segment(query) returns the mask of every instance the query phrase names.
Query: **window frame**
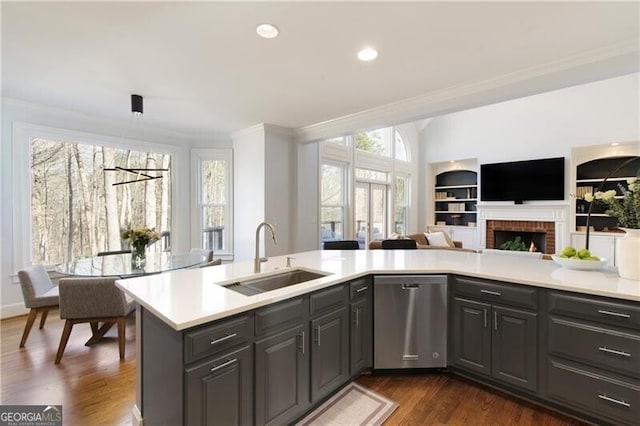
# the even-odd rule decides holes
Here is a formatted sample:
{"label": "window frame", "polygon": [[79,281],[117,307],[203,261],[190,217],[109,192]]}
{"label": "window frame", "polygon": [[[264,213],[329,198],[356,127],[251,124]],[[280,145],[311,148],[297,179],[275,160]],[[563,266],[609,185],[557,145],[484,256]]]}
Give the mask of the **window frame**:
{"label": "window frame", "polygon": [[218,206],[218,204],[203,204],[202,199],[202,166],[204,161],[225,161],[228,166],[226,170],[226,186],[225,193],[227,201],[225,213],[225,228],[228,228],[228,232],[223,233],[223,246],[226,249],[222,251],[215,251],[215,256],[227,260],[233,260],[234,254],[234,231],[233,222],[234,214],[233,209],[234,205],[233,200],[233,150],[230,148],[209,148],[205,149],[191,149],[191,176],[192,200],[191,243],[191,247],[202,247],[202,235],[204,227],[202,222],[203,218],[202,209],[206,206]]}
{"label": "window frame", "polygon": [[[318,185],[319,183],[318,198],[319,215],[318,226],[319,243],[322,247],[323,242],[322,237],[322,211],[323,207],[335,208],[338,207],[342,208],[342,239],[345,239],[348,231],[347,216],[350,214],[348,210],[349,206],[348,202],[349,198],[349,167],[348,163],[328,159],[325,158],[320,161]],[[342,169],[342,205],[323,205],[321,197],[322,195],[322,170],[323,166],[337,167]]]}
{"label": "window frame", "polygon": [[[168,155],[172,157],[172,169],[176,168],[181,162],[180,150],[176,147],[168,145],[147,142],[134,139],[120,138],[80,131],[64,129],[33,124],[24,122],[14,122],[12,129],[12,158],[14,170],[13,174],[12,191],[13,208],[12,209],[14,225],[13,234],[13,268],[15,272],[32,264],[31,251],[32,233],[31,226],[32,222],[31,199],[31,139],[36,138],[59,140],[76,144],[82,144],[155,153]],[[178,190],[179,180],[176,173],[170,173],[171,185],[171,229],[172,234],[177,230],[180,223],[185,220],[182,213],[175,208],[178,204]]]}

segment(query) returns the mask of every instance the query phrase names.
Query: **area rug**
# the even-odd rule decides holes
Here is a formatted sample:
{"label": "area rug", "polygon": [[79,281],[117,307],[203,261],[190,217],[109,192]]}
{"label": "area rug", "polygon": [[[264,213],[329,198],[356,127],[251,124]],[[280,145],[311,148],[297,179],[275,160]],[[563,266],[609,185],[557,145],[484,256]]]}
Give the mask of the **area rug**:
{"label": "area rug", "polygon": [[331,426],[340,425],[381,425],[393,412],[399,405],[391,400],[356,383],[352,382],[342,389],[323,404],[300,421],[297,425],[301,426],[314,425],[322,426],[323,425]]}

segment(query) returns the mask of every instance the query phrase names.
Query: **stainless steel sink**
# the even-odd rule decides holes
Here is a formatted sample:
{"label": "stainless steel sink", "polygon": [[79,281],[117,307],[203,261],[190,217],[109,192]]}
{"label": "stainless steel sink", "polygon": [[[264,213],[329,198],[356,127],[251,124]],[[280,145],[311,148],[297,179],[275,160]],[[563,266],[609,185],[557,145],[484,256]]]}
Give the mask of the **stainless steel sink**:
{"label": "stainless steel sink", "polygon": [[323,277],[329,274],[315,272],[299,269],[295,269],[280,273],[261,277],[253,278],[224,285],[224,287],[239,293],[249,296],[266,292],[293,285]]}

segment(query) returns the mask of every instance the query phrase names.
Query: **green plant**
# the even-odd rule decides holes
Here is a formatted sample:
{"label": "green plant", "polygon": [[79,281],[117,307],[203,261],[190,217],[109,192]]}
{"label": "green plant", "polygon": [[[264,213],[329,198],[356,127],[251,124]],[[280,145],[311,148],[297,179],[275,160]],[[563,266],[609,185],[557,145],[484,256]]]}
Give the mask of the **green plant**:
{"label": "green plant", "polygon": [[526,245],[522,240],[520,236],[516,236],[514,240],[510,241],[508,241],[500,245],[500,249],[502,250],[519,251],[528,251],[528,247]]}

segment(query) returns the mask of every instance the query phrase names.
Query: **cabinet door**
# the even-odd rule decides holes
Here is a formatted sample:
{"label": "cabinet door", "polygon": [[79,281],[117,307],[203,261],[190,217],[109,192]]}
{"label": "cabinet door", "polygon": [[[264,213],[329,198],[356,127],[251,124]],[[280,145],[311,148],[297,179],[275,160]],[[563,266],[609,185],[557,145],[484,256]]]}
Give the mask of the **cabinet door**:
{"label": "cabinet door", "polygon": [[458,228],[451,229],[451,236],[452,240],[462,242],[464,248],[477,250],[477,237],[476,239],[477,232],[477,228],[473,227],[469,227],[468,229],[464,229]]}
{"label": "cabinet door", "polygon": [[255,371],[256,391],[255,418],[256,424],[285,424],[290,422],[300,415],[309,405],[309,371],[308,342],[304,326],[300,324],[275,335],[259,340],[255,344]]}
{"label": "cabinet door", "polygon": [[349,332],[347,311],[344,307],[311,321],[313,339],[311,357],[311,395],[314,402],[336,389],[349,379]]}
{"label": "cabinet door", "polygon": [[368,297],[357,302],[351,303],[350,316],[350,325],[351,329],[350,338],[350,373],[352,377],[372,365],[372,319],[371,299]]}
{"label": "cabinet door", "polygon": [[493,331],[492,354],[492,376],[504,382],[532,391],[537,391],[537,357],[538,353],[537,340],[537,314],[505,307],[493,306],[492,327]]}
{"label": "cabinet door", "polygon": [[253,355],[250,347],[246,346],[235,351],[214,358],[192,368],[186,369],[186,390],[185,401],[186,405],[185,424],[190,425],[217,425],[221,424],[236,425],[253,425]]}
{"label": "cabinet door", "polygon": [[470,370],[489,375],[491,374],[491,330],[489,326],[489,317],[491,313],[491,305],[465,299],[458,298],[454,298],[453,305],[453,364]]}

